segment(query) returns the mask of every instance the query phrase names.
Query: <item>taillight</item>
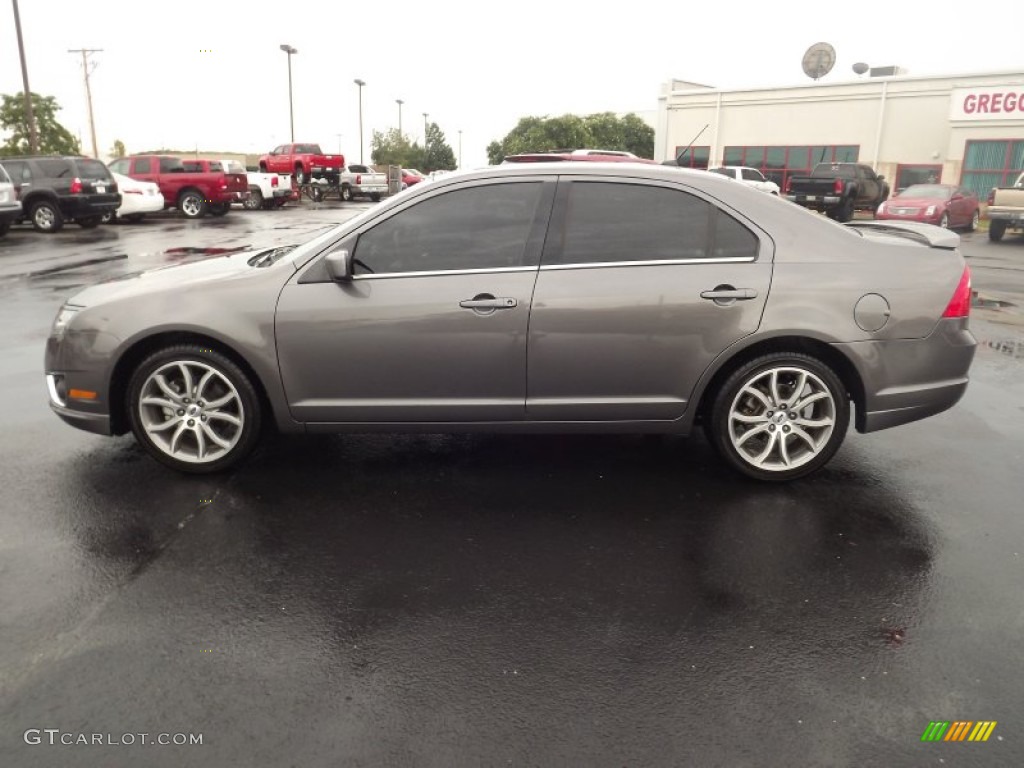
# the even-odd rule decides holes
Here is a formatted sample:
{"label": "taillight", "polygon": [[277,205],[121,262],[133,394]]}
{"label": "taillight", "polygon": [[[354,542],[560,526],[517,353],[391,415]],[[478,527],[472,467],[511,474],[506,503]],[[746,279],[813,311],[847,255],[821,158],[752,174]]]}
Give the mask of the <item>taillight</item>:
{"label": "taillight", "polygon": [[279,185],[279,180],[277,176],[273,176],[271,180],[271,186],[274,187],[278,187]]}
{"label": "taillight", "polygon": [[964,271],[957,287],[942,316],[945,318],[961,318],[969,316],[971,301],[971,283],[969,266],[965,266]]}
{"label": "taillight", "polygon": [[834,191],[833,189],[835,195],[842,195],[844,190],[844,180],[837,178],[834,182]]}
{"label": "taillight", "polygon": [[995,197],[996,189],[992,188],[989,193],[987,199],[987,205],[993,205],[995,201]]}
{"label": "taillight", "polygon": [[78,194],[82,192],[83,188],[81,179],[76,177],[72,180],[70,190],[70,194]]}
{"label": "taillight", "polygon": [[225,191],[228,187],[228,182],[225,180],[220,183],[220,189]]}
{"label": "taillight", "polygon": [[361,174],[357,174],[355,180],[355,184],[357,185],[361,185]]}

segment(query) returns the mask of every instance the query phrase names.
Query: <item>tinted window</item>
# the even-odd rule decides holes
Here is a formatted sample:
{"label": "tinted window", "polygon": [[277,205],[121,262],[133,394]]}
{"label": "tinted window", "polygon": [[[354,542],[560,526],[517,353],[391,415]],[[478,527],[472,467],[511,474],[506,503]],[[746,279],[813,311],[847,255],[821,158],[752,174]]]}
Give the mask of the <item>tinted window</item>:
{"label": "tinted window", "polygon": [[207,163],[208,167],[207,170],[210,172],[224,172],[224,169],[222,163],[215,161],[211,161]]}
{"label": "tinted window", "polygon": [[563,264],[708,258],[708,244],[713,206],[697,197],[680,191],[659,187],[625,183],[591,182],[574,182],[570,190],[562,251],[559,262]]}
{"label": "tinted window", "polygon": [[16,184],[31,180],[31,173],[27,163],[20,161],[5,161],[5,166],[12,181]]}
{"label": "tinted window", "polygon": [[113,162],[108,166],[113,173],[117,173],[121,175],[128,175],[130,161],[126,159],[120,159]]}
{"label": "tinted window", "polygon": [[714,236],[711,251],[712,258],[756,258],[758,250],[758,239],[754,234],[738,221],[719,209],[715,217]]}
{"label": "tinted window", "polygon": [[371,172],[367,166],[363,165],[350,165],[349,169],[351,173],[369,173]]}
{"label": "tinted window", "polygon": [[[153,162],[152,158],[140,158],[135,160],[135,173],[140,174],[146,174],[153,173]],[[163,165],[163,161],[161,161],[161,166]],[[160,170],[164,170],[162,166]]]}
{"label": "tinted window", "polygon": [[741,173],[744,180],[755,181],[760,182],[765,180],[761,173],[753,169],[742,169]]}
{"label": "tinted window", "polygon": [[198,172],[202,172],[203,170],[202,164],[198,161],[194,160],[186,160],[182,162],[182,167],[185,172],[195,173]]}
{"label": "tinted window", "polygon": [[714,173],[732,178],[734,177],[734,172],[730,169],[722,167],[711,169],[709,170]]}
{"label": "tinted window", "polygon": [[80,178],[91,180],[111,180],[110,172],[106,166],[100,161],[93,159],[80,159],[75,162],[78,167],[78,174]]}
{"label": "tinted window", "polygon": [[2,165],[0,165],[0,183],[12,183],[6,171]]}
{"label": "tinted window", "polygon": [[184,168],[181,160],[174,158],[160,158],[159,163],[159,169],[161,173],[177,173],[184,172]]}
{"label": "tinted window", "polygon": [[360,236],[354,253],[356,274],[499,268],[524,266],[525,246],[532,227],[542,186],[538,181],[492,185],[454,191],[432,198],[400,212]]}
{"label": "tinted window", "polygon": [[69,178],[73,177],[73,169],[70,162],[62,159],[40,159],[36,161],[41,174],[47,178]]}
{"label": "tinted window", "polygon": [[299,145],[295,145],[294,154],[321,154],[321,150],[318,144],[301,144]]}

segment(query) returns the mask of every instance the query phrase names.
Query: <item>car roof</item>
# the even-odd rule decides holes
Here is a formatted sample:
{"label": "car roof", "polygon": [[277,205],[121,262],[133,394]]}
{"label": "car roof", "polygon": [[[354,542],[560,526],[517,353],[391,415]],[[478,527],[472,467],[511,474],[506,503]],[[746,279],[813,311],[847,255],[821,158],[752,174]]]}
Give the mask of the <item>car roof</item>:
{"label": "car roof", "polygon": [[610,162],[615,163],[624,162],[648,164],[658,164],[657,161],[638,157],[613,154],[591,154],[598,151],[568,151],[564,152],[545,152],[523,153],[505,156],[503,163],[581,162],[593,163]]}

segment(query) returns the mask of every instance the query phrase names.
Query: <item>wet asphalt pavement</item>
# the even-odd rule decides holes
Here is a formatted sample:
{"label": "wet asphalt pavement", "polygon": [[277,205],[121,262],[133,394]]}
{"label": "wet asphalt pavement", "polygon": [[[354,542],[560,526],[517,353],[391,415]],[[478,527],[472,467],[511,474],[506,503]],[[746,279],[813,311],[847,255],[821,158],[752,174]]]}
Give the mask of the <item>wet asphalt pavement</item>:
{"label": "wet asphalt pavement", "polygon": [[[19,227],[0,240],[0,382],[0,485],[0,766],[512,766],[1024,765],[1024,518],[1024,316],[1024,240],[992,245],[980,235],[963,240],[978,289],[999,299],[971,319],[980,344],[968,393],[956,408],[932,419],[872,435],[851,434],[832,464],[812,478],[782,488],[745,482],[727,470],[699,435],[687,440],[610,436],[326,436],[277,440],[232,475],[200,478],[176,475],[147,458],[131,439],[94,437],[66,426],[49,411],[41,370],[44,339],[59,304],[82,285],[126,271],[207,256],[187,250],[294,243],[366,205],[324,205],[190,222],[173,217],[45,237]],[[931,720],[999,721],[987,743],[921,743],[921,734]],[[141,745],[142,734],[201,734],[202,745]],[[60,743],[96,734],[115,745]]]}

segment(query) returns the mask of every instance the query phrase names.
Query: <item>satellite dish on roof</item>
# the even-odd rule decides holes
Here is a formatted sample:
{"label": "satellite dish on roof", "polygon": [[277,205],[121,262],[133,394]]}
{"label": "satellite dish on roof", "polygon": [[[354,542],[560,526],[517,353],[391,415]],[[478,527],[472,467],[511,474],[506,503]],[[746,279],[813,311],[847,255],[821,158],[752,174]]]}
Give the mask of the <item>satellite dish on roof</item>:
{"label": "satellite dish on roof", "polygon": [[830,72],[836,61],[836,52],[832,45],[822,42],[810,46],[805,53],[802,60],[802,67],[805,74],[815,80],[819,79]]}
{"label": "satellite dish on roof", "polygon": [[862,75],[868,71],[870,67],[867,63],[862,62],[858,62],[852,65],[853,71],[858,75]]}

